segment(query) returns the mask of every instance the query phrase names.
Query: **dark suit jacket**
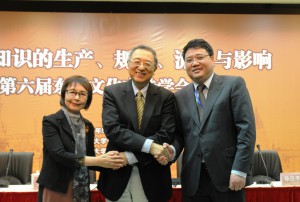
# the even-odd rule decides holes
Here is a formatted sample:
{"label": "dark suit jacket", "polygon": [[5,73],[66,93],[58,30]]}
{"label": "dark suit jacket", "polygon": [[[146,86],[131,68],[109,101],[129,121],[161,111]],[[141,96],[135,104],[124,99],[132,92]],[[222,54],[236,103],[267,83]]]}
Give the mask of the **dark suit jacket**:
{"label": "dark suit jacket", "polygon": [[192,83],[175,93],[175,97],[178,113],[178,133],[173,144],[176,150],[178,157],[184,146],[182,173],[181,176],[182,187],[184,195],[191,196],[195,194],[197,189],[200,175],[202,154],[205,161],[208,171],[213,183],[218,190],[224,192],[229,190],[229,182],[231,170],[235,170],[250,174],[250,169],[253,156],[256,135],[254,115],[249,94],[243,79],[239,77],[227,76],[219,76],[215,74],[210,85],[205,103],[202,124],[200,122],[198,116],[193,87]]}
{"label": "dark suit jacket", "polygon": [[[141,152],[144,143],[146,138],[154,140],[155,143],[161,144],[173,141],[175,129],[175,107],[174,94],[166,89],[154,85],[150,83],[147,93],[144,110],[141,130],[138,129],[137,113],[134,93],[131,79],[127,82],[108,86],[104,89],[103,107],[102,118],[104,130],[106,135],[109,140],[106,151],[116,150],[120,152],[127,151],[133,152],[138,160],[138,166],[142,184],[146,195],[149,201],[166,201],[171,197],[172,191],[171,182],[170,165],[164,166],[160,165],[152,155]],[[98,185],[98,189],[102,191],[106,198],[114,201],[119,199],[125,190],[131,174],[132,166],[128,165],[118,170],[104,169],[100,174],[100,179]]]}
{"label": "dark suit jacket", "polygon": [[[42,167],[41,172],[37,181],[39,185],[55,191],[66,193],[70,179],[74,170],[80,167],[80,162],[79,164],[78,159],[84,157],[75,154],[75,140],[73,136],[71,128],[65,115],[63,111],[59,110],[57,113],[47,116],[43,117],[43,163]],[[84,119],[85,124],[88,129],[86,136],[86,150],[87,148],[86,156],[95,156],[94,147],[94,126],[88,120]],[[38,191],[42,191],[42,189]]]}

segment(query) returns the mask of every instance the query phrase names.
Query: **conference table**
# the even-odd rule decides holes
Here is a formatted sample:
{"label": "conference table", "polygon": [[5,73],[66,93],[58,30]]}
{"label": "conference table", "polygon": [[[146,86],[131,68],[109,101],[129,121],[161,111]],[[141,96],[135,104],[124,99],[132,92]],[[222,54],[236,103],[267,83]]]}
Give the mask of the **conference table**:
{"label": "conference table", "polygon": [[279,181],[275,181],[277,182],[271,182],[271,184],[253,184],[247,187],[246,188],[246,202],[300,202],[300,186],[282,186],[281,182]]}
{"label": "conference table", "polygon": [[[253,185],[246,187],[246,202],[300,202],[300,186],[281,186],[281,182],[273,182],[272,184],[264,185],[253,184]],[[37,202],[37,190],[34,190],[32,185],[11,185],[7,188],[0,188],[0,202]],[[90,184],[91,192],[91,202],[105,202],[105,198],[96,188],[96,184]],[[168,202],[181,202],[181,197],[182,195],[180,186],[178,186],[173,188],[173,193],[172,197]]]}

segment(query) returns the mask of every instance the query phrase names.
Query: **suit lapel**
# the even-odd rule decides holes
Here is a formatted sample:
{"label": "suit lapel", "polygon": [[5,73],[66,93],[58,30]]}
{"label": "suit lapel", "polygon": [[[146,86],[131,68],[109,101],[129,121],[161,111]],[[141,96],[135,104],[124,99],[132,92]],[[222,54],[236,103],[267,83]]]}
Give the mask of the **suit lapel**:
{"label": "suit lapel", "polygon": [[90,132],[91,124],[88,120],[84,119],[85,127],[85,131],[86,135],[85,138],[86,142],[86,146],[90,145],[89,144],[89,138],[90,134],[89,136]]}
{"label": "suit lapel", "polygon": [[137,131],[140,129],[138,127],[137,112],[135,98],[131,81],[130,79],[124,86],[121,97],[122,100],[124,100],[124,106],[121,106],[126,109],[130,120],[131,120],[134,130]]}
{"label": "suit lapel", "polygon": [[220,76],[215,74],[213,77],[212,81],[210,85],[207,97],[205,103],[205,108],[203,112],[202,123],[200,128],[200,132],[202,130],[203,126],[207,120],[208,117],[211,112],[212,109],[223,87],[222,84],[223,82]]}
{"label": "suit lapel", "polygon": [[144,130],[148,124],[153,113],[154,113],[154,109],[158,100],[157,98],[157,94],[158,94],[156,90],[157,89],[154,85],[150,83],[148,88],[145,103],[144,110],[143,114],[142,123],[141,131],[145,131]]}
{"label": "suit lapel", "polygon": [[194,87],[193,83],[192,83],[187,86],[184,97],[189,98],[186,101],[186,106],[188,109],[195,123],[200,127],[200,122],[198,113],[197,104],[195,100]]}

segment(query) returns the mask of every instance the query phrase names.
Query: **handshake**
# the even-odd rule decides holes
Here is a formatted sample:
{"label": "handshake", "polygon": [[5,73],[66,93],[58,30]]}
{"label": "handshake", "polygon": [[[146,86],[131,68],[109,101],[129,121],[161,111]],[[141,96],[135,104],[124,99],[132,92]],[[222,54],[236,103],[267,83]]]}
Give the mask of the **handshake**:
{"label": "handshake", "polygon": [[[96,157],[90,157],[86,156],[83,160],[84,160],[84,165],[87,166],[100,166],[106,168],[110,168],[114,170],[116,170],[125,166],[128,165],[128,160],[125,153],[126,152],[110,151],[106,153]],[[172,147],[169,144],[165,143],[162,145],[160,145],[156,143],[152,143],[150,149],[150,154],[153,155],[156,160],[162,165],[167,165],[174,157],[174,151]]]}
{"label": "handshake", "polygon": [[157,161],[162,165],[167,165],[169,161],[171,161],[174,157],[174,151],[173,149],[169,144],[165,143],[163,145],[155,144],[157,143],[152,143],[150,150],[150,154],[152,154]]}

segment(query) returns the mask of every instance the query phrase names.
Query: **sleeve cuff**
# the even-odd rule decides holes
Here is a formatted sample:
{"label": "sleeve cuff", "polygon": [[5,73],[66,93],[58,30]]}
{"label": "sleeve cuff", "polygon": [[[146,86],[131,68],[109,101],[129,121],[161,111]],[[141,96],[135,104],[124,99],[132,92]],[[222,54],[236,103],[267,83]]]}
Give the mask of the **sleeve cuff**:
{"label": "sleeve cuff", "polygon": [[153,142],[154,141],[150,139],[146,139],[146,140],[142,148],[142,152],[147,153],[151,152],[150,151],[151,145]]}
{"label": "sleeve cuff", "polygon": [[242,171],[232,170],[231,173],[234,174],[239,175],[241,177],[246,178],[247,177],[247,173],[241,172]]}

